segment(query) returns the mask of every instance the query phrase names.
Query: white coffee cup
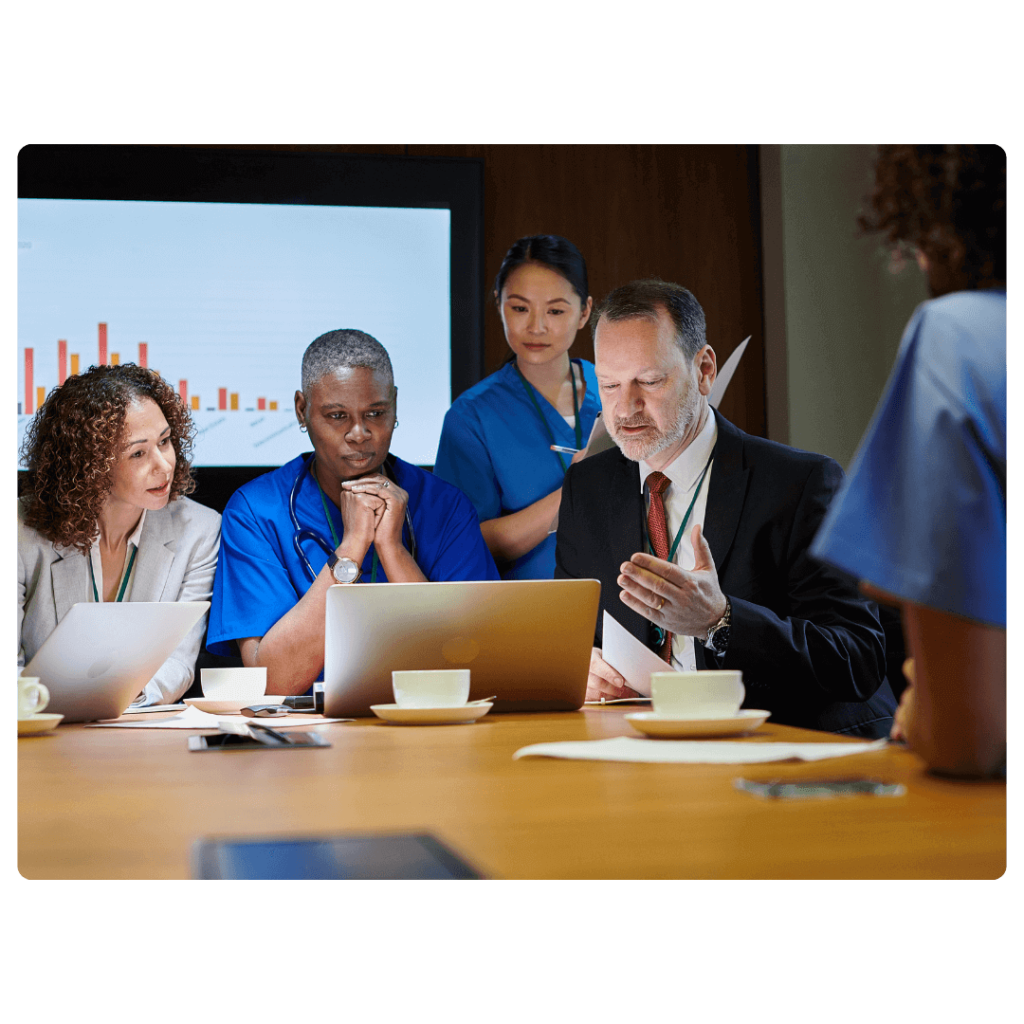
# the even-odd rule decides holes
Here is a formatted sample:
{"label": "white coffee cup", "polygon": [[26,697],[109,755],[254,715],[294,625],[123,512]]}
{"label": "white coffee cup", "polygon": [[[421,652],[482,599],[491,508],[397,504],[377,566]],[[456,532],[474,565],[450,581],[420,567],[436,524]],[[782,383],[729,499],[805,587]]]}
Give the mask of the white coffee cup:
{"label": "white coffee cup", "polygon": [[201,684],[204,697],[222,700],[252,701],[264,696],[266,692],[266,667],[233,667],[229,668],[201,668]]}
{"label": "white coffee cup", "polygon": [[47,687],[41,683],[39,677],[28,677],[18,676],[18,716],[19,720],[27,719],[44,710],[49,701],[50,697]]}
{"label": "white coffee cup", "polygon": [[470,690],[470,669],[443,669],[439,670],[397,670],[392,672],[393,688],[396,704],[402,708],[430,708],[464,706],[467,702]]}
{"label": "white coffee cup", "polygon": [[741,670],[700,670],[691,672],[660,672],[651,674],[651,692],[653,709],[657,715],[682,719],[731,717],[737,713],[743,701],[745,694]]}

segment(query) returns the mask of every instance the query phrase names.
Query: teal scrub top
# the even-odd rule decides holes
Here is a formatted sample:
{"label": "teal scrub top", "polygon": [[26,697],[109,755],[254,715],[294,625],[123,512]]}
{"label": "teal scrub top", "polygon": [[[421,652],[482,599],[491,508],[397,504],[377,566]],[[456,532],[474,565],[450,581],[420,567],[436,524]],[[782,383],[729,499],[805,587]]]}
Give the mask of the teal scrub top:
{"label": "teal scrub top", "polygon": [[[458,397],[446,415],[434,468],[435,474],[459,488],[469,497],[482,522],[521,510],[560,487],[572,455],[559,455],[549,449],[552,442],[567,447],[577,448],[575,431],[547,400],[534,390],[534,395],[543,415],[543,421],[513,364],[509,363]],[[504,579],[549,579],[555,575],[555,534],[551,534],[540,544],[510,565],[501,566]],[[601,410],[594,365],[585,360],[573,360],[581,367],[586,386],[580,405],[580,420],[583,445],[587,444],[593,424]]]}

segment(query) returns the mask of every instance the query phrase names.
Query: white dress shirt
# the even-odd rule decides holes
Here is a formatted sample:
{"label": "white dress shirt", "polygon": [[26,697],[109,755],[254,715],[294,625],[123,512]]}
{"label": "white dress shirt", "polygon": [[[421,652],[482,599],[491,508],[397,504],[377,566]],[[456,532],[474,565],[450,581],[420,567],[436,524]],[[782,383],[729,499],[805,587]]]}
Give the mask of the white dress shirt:
{"label": "white dress shirt", "polygon": [[[661,470],[671,483],[663,494],[670,548],[713,450],[717,439],[717,423],[713,413],[709,408],[706,422],[700,433],[669,466]],[[709,467],[672,561],[684,569],[693,570],[695,559],[691,537],[694,525],[704,523],[706,505],[713,465]],[[680,671],[694,671],[696,667],[693,637],[674,634],[672,645],[672,666]],[[641,490],[654,469],[642,460],[639,464]]]}

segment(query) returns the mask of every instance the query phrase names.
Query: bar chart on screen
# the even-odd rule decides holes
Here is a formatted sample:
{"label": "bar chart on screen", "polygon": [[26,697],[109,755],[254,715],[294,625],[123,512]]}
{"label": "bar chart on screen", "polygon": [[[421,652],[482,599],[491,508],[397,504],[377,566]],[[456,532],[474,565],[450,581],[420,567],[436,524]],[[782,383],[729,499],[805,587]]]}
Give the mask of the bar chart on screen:
{"label": "bar chart on screen", "polygon": [[293,406],[305,348],[318,335],[337,328],[356,328],[381,340],[391,356],[396,384],[409,383],[402,393],[403,459],[431,465],[443,416],[451,400],[448,211],[207,203],[20,199],[19,203],[18,292],[18,442],[49,391],[92,366],[134,363],[159,372],[189,410],[197,431],[192,460],[199,466],[270,466],[283,464],[309,446],[299,431]]}
{"label": "bar chart on screen", "polygon": [[[56,375],[49,380],[37,374],[37,354],[34,347],[24,347],[20,352],[23,387],[19,392],[24,398],[18,404],[19,440],[28,422],[43,403],[50,390],[92,366],[114,366],[131,362],[160,373],[190,411],[197,430],[197,442],[211,450],[230,451],[236,464],[239,452],[255,452],[251,465],[275,464],[275,458],[294,457],[295,443],[292,427],[296,427],[290,401],[282,402],[276,397],[249,394],[232,387],[211,383],[208,371],[203,393],[189,387],[189,378],[165,374],[150,365],[149,342],[121,343],[120,350],[114,351],[109,347],[107,321],[96,324],[95,346],[79,345],[81,351],[69,351],[68,339],[58,339],[55,346]],[[269,443],[271,448],[261,452]]]}

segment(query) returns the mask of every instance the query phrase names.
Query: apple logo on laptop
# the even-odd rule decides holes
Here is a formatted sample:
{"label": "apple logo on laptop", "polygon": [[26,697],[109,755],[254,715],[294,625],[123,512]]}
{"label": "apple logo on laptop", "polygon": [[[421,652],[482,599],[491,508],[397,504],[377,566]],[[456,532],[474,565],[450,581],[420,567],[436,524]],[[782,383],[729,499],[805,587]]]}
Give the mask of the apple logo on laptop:
{"label": "apple logo on laptop", "polygon": [[464,637],[454,637],[444,642],[441,651],[446,661],[452,664],[464,664],[472,661],[480,654],[480,646],[478,642],[470,638]]}
{"label": "apple logo on laptop", "polygon": [[91,679],[107,674],[115,663],[115,657],[109,654],[97,658],[91,665],[87,671],[87,675]]}

